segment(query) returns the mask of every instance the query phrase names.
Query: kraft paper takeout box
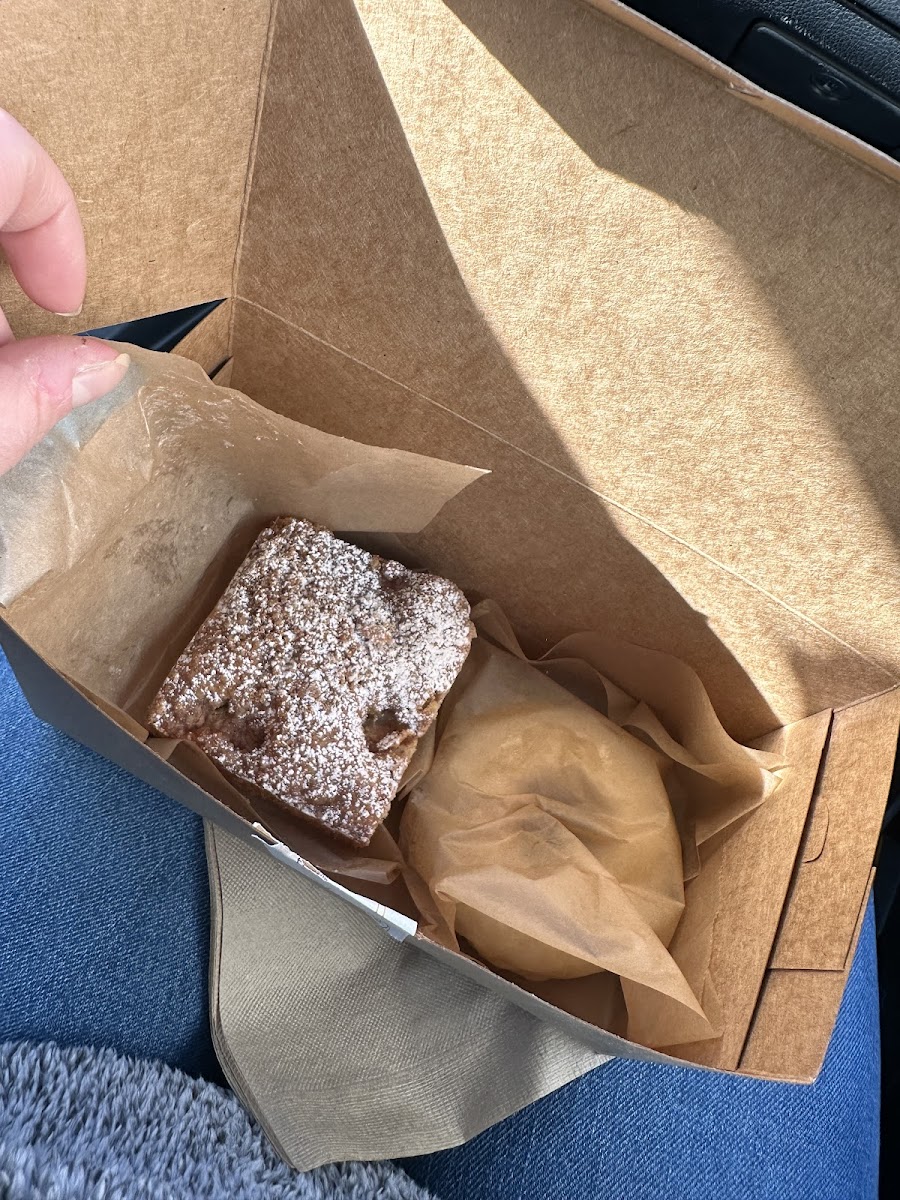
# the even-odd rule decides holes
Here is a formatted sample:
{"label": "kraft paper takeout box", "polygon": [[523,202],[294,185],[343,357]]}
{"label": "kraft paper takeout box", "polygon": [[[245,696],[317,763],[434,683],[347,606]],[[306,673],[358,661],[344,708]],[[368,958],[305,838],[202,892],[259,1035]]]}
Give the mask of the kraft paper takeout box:
{"label": "kraft paper takeout box", "polygon": [[[678,1050],[685,1062],[774,1079],[812,1080],[828,1043],[862,920],[900,716],[898,624],[898,216],[898,164],[758,89],[612,0],[332,0],[199,0],[194,4],[71,6],[48,0],[13,0],[5,6],[0,62],[4,104],[47,146],[72,182],[86,224],[91,280],[84,313],[67,323],[33,310],[4,273],[0,298],[17,334],[96,327],[223,296],[226,301],[188,338],[183,351],[272,409],[344,436],[492,468],[492,475],[451,502],[408,550],[473,591],[496,597],[534,647],[591,625],[679,655],[699,671],[729,733],[779,752],[791,765],[784,782],[692,884],[694,910],[712,925],[710,972],[727,1018],[722,1038]],[[84,696],[6,623],[1,641],[36,712],[242,838],[252,831],[113,720],[102,698]],[[465,960],[434,954],[599,1052],[661,1057],[612,1037]],[[703,905],[702,890],[715,873],[722,891],[715,913]],[[347,920],[367,929],[370,915],[347,907]]]}

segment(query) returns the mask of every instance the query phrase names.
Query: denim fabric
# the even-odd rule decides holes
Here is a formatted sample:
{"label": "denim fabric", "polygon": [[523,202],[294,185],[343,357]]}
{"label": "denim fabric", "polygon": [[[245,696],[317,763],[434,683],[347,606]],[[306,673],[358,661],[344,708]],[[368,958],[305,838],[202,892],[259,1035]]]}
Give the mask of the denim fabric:
{"label": "denim fabric", "polygon": [[[92,1043],[164,1061],[218,1079],[207,1023],[208,900],[201,823],[191,814],[34,719],[0,654],[0,1040],[53,1039],[65,1045]],[[812,1087],[768,1084],[621,1061],[604,1066],[457,1149],[402,1163],[411,1175],[446,1200],[702,1200],[873,1200],[877,1192],[879,1049],[874,927],[869,913],[825,1069]]]}
{"label": "denim fabric", "polygon": [[207,1023],[208,891],[201,819],[34,718],[0,652],[0,1040],[52,1039],[66,1046],[85,1044],[108,1046],[133,1055],[156,1057],[192,1073],[220,1079]]}

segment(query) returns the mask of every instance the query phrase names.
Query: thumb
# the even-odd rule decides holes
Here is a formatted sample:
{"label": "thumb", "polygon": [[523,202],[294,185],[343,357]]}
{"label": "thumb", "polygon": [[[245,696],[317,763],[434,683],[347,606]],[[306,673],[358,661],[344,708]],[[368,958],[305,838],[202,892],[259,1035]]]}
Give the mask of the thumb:
{"label": "thumb", "polygon": [[130,362],[129,356],[98,340],[84,337],[48,336],[19,341],[0,346],[0,474],[12,467],[61,419],[74,408],[101,397],[117,385],[125,375]]}

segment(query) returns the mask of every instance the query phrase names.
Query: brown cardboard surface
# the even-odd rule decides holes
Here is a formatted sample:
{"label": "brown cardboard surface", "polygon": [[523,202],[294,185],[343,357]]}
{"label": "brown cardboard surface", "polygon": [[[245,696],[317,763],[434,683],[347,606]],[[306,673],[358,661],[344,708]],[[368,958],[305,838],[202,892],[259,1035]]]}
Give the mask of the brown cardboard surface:
{"label": "brown cardboard surface", "polygon": [[790,1077],[797,1082],[813,1082],[821,1069],[855,953],[875,872],[870,870],[845,963],[838,969],[819,970],[771,968],[768,972],[740,1064],[740,1072],[770,1078],[785,1079],[786,1045],[790,1045]]}
{"label": "brown cardboard surface", "polygon": [[[663,48],[573,0],[338,1],[323,12],[286,0],[279,9],[239,276],[240,294],[596,489],[617,506],[696,548],[789,611],[801,611],[831,639],[834,659],[861,657],[896,674],[898,492],[892,480],[900,366],[894,338],[897,273],[893,228],[899,212],[896,185],[747,104]],[[823,668],[799,657],[787,673],[804,682]]]}
{"label": "brown cardboard surface", "polygon": [[835,713],[825,764],[813,801],[813,813],[824,812],[827,829],[822,830],[823,818],[811,825],[809,839],[818,853],[805,852],[793,880],[789,905],[772,958],[772,968],[842,970],[845,966],[861,903],[868,887],[871,850],[877,840],[893,768],[900,717],[900,691],[895,690]]}
{"label": "brown cardboard surface", "polygon": [[392,445],[490,466],[494,473],[479,483],[479,498],[459,496],[425,532],[405,544],[426,566],[439,564],[468,590],[498,599],[521,634],[543,647],[574,630],[609,625],[625,639],[674,653],[697,669],[725,726],[733,735],[746,740],[818,711],[882,690],[890,677],[831,639],[821,629],[651,525],[604,500],[575,477],[564,476],[445,408],[404,388],[246,302],[236,302],[233,381],[269,407],[333,433],[358,437],[377,445]]}
{"label": "brown cardboard surface", "polygon": [[84,312],[66,322],[38,310],[21,295],[6,269],[0,267],[0,301],[17,335],[90,329],[229,295],[270,10],[269,0],[199,0],[191,5],[110,3],[73,6],[68,0],[8,0],[3,6],[3,36],[0,40],[1,104],[31,130],[58,162],[74,190],[85,226],[89,258],[89,282]]}

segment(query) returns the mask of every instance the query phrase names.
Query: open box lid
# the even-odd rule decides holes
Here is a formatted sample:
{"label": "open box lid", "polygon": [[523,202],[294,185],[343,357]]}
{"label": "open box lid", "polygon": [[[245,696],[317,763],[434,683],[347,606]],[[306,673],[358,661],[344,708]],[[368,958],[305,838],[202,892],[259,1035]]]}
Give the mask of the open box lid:
{"label": "open box lid", "polygon": [[[6,0],[0,60],[4,80],[3,105],[46,145],[75,189],[88,236],[90,286],[83,314],[68,327],[96,328],[233,294],[243,204],[252,167],[257,111],[266,80],[268,55],[278,7],[281,21],[296,21],[310,5],[284,0],[197,0],[188,13],[176,4],[135,7],[114,3],[77,12],[62,0]],[[650,66],[661,96],[669,78],[697,78],[673,60],[673,53],[722,83],[725,89],[891,178],[900,180],[900,164],[848,134],[768,93],[700,50],[616,0],[563,0],[562,8],[583,3],[642,34],[630,40],[629,69]],[[59,330],[60,324],[24,301],[4,267],[0,273],[0,295],[19,335]],[[495,28],[506,27],[505,42],[539,49],[545,32],[536,3],[520,5],[513,19],[500,3]],[[707,120],[714,125],[732,104],[721,94],[707,108]],[[464,20],[488,4],[448,4]],[[672,128],[682,119],[674,102],[665,115]],[[664,55],[643,44],[647,38],[670,52]],[[715,169],[716,161],[706,156],[704,170]],[[573,90],[591,82],[573,77]],[[357,6],[364,15],[372,6],[362,2]],[[705,156],[698,145],[697,167]],[[597,76],[607,73],[598,61]]]}
{"label": "open box lid", "polygon": [[[143,7],[108,5],[77,16],[55,0],[15,0],[4,8],[4,103],[47,145],[73,183],[89,234],[90,280],[86,310],[68,326],[92,327],[223,296],[238,296],[464,417],[594,490],[651,542],[681,543],[770,603],[764,636],[778,644],[777,663],[756,685],[770,706],[725,715],[731,729],[744,737],[893,686],[900,665],[896,529],[900,526],[896,457],[900,352],[896,344],[898,189],[867,166],[897,177],[898,163],[759,90],[619,4],[583,5],[574,0],[428,0],[417,5],[345,0],[323,8],[295,1]],[[744,614],[702,590],[698,603],[723,641],[762,618],[748,598]],[[0,297],[18,334],[62,327],[28,305],[4,274]],[[755,679],[761,667],[737,645],[734,655]],[[785,123],[803,126],[833,145],[812,140]],[[674,581],[687,594],[694,575]]]}
{"label": "open box lid", "polygon": [[[74,28],[68,6],[12,0],[0,59],[8,107],[45,143],[73,182],[88,229],[92,281],[82,329],[226,295],[212,327],[224,350],[256,342],[257,370],[293,339],[337,353],[348,369],[380,377],[388,404],[424,401],[600,499],[621,533],[704,619],[757,689],[744,697],[705,660],[669,643],[701,672],[731,732],[747,740],[831,707],[846,709],[836,728],[852,729],[854,705],[890,690],[897,680],[897,383],[897,164],[752,87],[669,36],[617,4],[591,7],[569,0],[340,0],[330,5],[217,2],[142,11],[111,2]],[[882,795],[854,795],[838,785],[839,805],[817,804],[794,887],[798,903],[775,951],[761,1005],[803,973],[841,984],[866,884]],[[879,780],[897,716],[895,700],[859,705],[869,737],[848,735],[846,779],[855,787],[865,768],[853,756],[877,746]],[[833,946],[816,947],[805,918],[837,882],[848,881]],[[20,334],[62,326],[25,305],[5,276],[0,297]],[[746,1068],[767,1072],[764,1006]],[[648,614],[670,636],[666,612]],[[309,391],[319,385],[310,356]]]}

